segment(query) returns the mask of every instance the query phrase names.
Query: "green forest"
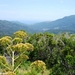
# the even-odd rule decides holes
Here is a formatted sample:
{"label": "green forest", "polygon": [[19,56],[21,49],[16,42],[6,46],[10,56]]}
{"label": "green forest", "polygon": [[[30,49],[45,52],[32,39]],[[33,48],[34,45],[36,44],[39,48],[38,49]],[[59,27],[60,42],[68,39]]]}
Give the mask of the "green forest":
{"label": "green forest", "polygon": [[13,35],[9,36],[6,36],[0,37],[0,75],[75,75],[75,50],[74,52],[75,48],[75,34],[71,34],[66,32],[61,34],[55,34],[44,32],[46,33],[36,33],[32,34],[28,33],[23,30],[19,30],[19,31],[14,32]]}

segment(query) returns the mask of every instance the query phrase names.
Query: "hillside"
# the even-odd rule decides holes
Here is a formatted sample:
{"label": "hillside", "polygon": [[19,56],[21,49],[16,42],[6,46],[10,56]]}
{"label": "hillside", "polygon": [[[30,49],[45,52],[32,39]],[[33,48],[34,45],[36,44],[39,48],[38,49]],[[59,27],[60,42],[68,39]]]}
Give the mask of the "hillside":
{"label": "hillside", "polygon": [[18,30],[24,30],[30,33],[44,32],[58,33],[66,32],[75,33],[75,15],[70,15],[72,16],[67,16],[63,18],[55,20],[55,21],[42,22],[31,25],[26,25],[28,24],[21,23],[17,21],[12,21],[0,20],[0,35],[13,35],[11,34]]}
{"label": "hillside", "polygon": [[36,29],[34,30],[45,31],[49,31],[47,32],[52,31],[50,32],[59,31],[75,31],[75,15],[70,15],[72,16],[67,16],[63,18],[53,21],[49,22],[45,22],[37,23],[33,25],[31,25],[31,28]]}
{"label": "hillside", "polygon": [[12,35],[12,33],[18,30],[24,30],[28,32],[33,32],[33,30],[29,28],[26,24],[24,24],[17,22],[12,22],[4,20],[0,20],[0,35]]}

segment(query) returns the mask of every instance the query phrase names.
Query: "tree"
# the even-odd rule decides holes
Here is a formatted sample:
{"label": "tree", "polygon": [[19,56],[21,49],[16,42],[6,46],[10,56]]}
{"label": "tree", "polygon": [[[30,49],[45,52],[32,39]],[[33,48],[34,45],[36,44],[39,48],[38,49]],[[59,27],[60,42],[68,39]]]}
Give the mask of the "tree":
{"label": "tree", "polygon": [[[0,42],[2,47],[2,45],[7,53],[7,55],[5,55],[10,57],[10,60],[9,61],[11,61],[11,63],[9,63],[10,64],[10,71],[15,72],[23,62],[23,61],[27,60],[29,58],[28,55],[30,51],[33,51],[34,48],[33,45],[29,43],[22,43],[23,40],[23,41],[26,33],[23,32],[23,31],[18,31],[18,34],[19,34],[19,32],[23,32],[23,36],[20,35],[12,39],[11,39],[8,37],[5,36],[5,37],[3,37],[0,39]],[[1,63],[3,63],[2,61]],[[7,67],[4,67],[7,68]],[[21,37],[23,37],[21,38]],[[21,36],[21,37],[20,36]]]}
{"label": "tree", "polygon": [[[41,34],[43,33],[37,33],[39,34],[34,34],[28,39],[28,43],[29,42],[35,46],[33,47],[35,47],[33,52],[30,53],[30,57],[31,61],[40,60],[42,60],[46,63],[47,67],[51,67],[52,65],[52,64],[54,61],[53,56],[52,58],[52,53],[54,49],[56,46],[56,41],[55,37],[56,37],[54,34],[46,33]],[[50,62],[52,61],[53,59],[53,62]]]}
{"label": "tree", "polygon": [[[50,70],[50,75],[74,75],[75,74],[75,68],[74,68],[75,66],[74,65],[75,65],[74,61],[75,62],[75,56],[74,55],[75,55],[75,51],[74,51],[75,50],[75,36],[73,34],[70,35],[71,34],[65,33],[65,34],[61,34],[58,43],[57,43],[57,48],[59,53],[55,53],[55,51],[54,51],[54,55],[52,56],[57,55],[58,57],[57,57],[57,63],[54,64],[53,67],[51,68],[51,70]],[[61,41],[60,41],[61,40]],[[56,56],[55,56],[56,57]],[[55,58],[56,59],[56,58]]]}

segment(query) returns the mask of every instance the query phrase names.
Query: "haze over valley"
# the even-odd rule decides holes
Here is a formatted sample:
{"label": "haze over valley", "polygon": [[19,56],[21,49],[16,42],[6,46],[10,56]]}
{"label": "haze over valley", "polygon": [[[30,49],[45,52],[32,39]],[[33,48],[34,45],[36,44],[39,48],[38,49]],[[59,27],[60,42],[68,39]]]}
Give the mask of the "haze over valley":
{"label": "haze over valley", "polygon": [[18,21],[14,21],[0,20],[0,35],[9,35],[13,33],[18,30],[25,30],[27,32],[32,33],[45,32],[56,33],[54,34],[67,32],[71,33],[75,33],[75,15],[69,15],[71,16],[66,16],[60,19],[59,19],[52,21],[44,22],[40,22],[32,24],[28,24],[30,25],[22,23]]}

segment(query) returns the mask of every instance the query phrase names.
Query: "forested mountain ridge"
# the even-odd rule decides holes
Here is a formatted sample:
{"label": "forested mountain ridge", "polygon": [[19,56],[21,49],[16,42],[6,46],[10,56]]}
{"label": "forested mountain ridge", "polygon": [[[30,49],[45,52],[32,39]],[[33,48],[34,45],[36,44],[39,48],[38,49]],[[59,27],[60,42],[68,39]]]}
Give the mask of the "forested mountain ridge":
{"label": "forested mountain ridge", "polygon": [[18,30],[24,30],[28,32],[33,32],[33,30],[29,28],[26,24],[19,23],[17,22],[13,22],[5,20],[0,20],[0,35],[13,35],[11,34]]}
{"label": "forested mountain ridge", "polygon": [[0,35],[12,35],[12,33],[14,33],[16,31],[21,30],[25,30],[27,32],[31,33],[44,32],[57,33],[61,33],[66,32],[75,33],[75,15],[70,15],[72,16],[67,16],[63,18],[55,20],[55,21],[42,22],[31,25],[29,25],[16,21],[10,21],[4,20],[0,20]]}
{"label": "forested mountain ridge", "polygon": [[42,22],[31,25],[31,28],[41,31],[49,31],[47,32],[52,31],[50,32],[57,31],[74,31],[75,29],[75,15],[70,15],[72,16],[67,16],[63,18],[55,20],[55,21],[46,22]]}

